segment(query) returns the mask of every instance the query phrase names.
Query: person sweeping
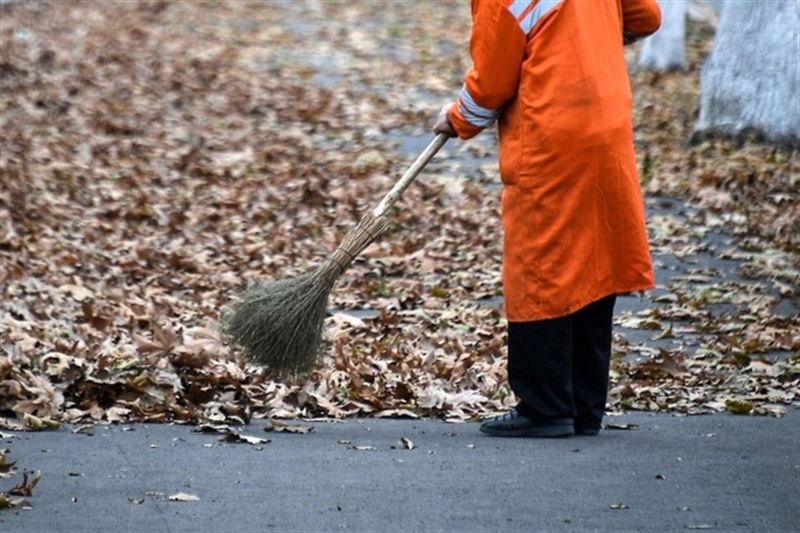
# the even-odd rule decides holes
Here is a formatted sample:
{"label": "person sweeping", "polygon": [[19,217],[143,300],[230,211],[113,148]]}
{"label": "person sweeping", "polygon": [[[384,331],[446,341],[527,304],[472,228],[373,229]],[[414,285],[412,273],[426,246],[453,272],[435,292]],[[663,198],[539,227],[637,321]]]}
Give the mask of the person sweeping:
{"label": "person sweeping", "polygon": [[493,436],[555,437],[598,434],[605,411],[612,336],[612,317],[616,294],[652,289],[654,281],[633,143],[630,88],[622,45],[655,32],[660,27],[660,9],[654,0],[473,0],[470,51],[473,63],[457,101],[443,109],[433,128],[436,133],[469,139],[497,120],[499,131],[499,167],[503,184],[502,211],[504,233],[503,288],[508,326],[508,378],[519,403],[514,410],[483,422],[479,430]]}

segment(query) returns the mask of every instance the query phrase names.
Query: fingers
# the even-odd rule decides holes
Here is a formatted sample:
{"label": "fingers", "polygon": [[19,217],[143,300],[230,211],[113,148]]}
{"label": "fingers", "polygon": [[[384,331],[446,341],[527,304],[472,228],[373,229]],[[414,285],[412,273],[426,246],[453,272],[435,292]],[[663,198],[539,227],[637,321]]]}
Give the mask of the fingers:
{"label": "fingers", "polygon": [[449,111],[452,105],[453,104],[446,104],[441,110],[433,127],[433,131],[438,134],[441,133],[454,137],[457,135],[449,120]]}

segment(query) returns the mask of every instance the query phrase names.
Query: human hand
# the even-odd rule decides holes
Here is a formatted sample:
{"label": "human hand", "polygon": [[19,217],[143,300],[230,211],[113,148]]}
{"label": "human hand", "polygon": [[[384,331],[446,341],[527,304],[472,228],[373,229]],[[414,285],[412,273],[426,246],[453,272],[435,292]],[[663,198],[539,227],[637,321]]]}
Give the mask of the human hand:
{"label": "human hand", "polygon": [[458,136],[449,120],[449,111],[453,104],[452,103],[444,106],[440,112],[433,127],[433,131],[438,134],[441,133],[453,137]]}

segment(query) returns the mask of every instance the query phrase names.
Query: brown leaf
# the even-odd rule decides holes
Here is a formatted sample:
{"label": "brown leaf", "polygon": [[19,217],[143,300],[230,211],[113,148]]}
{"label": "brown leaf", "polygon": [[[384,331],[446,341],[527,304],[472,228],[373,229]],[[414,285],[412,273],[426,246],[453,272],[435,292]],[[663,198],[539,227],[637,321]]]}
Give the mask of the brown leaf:
{"label": "brown leaf", "polygon": [[9,498],[5,493],[0,492],[0,509],[13,508],[27,509],[31,509],[32,505],[29,500],[20,498],[16,499]]}
{"label": "brown leaf", "polygon": [[268,439],[243,434],[240,432],[227,425],[201,424],[194,430],[198,432],[211,433],[218,433],[221,435],[219,439],[220,441],[232,443],[244,443],[256,446],[272,442]]}
{"label": "brown leaf", "polygon": [[23,473],[23,480],[9,491],[9,494],[19,496],[32,496],[32,493],[43,475],[38,471],[29,477],[29,473],[26,469]]}
{"label": "brown leaf", "polygon": [[73,428],[72,433],[77,434],[83,434],[89,436],[93,436],[94,434],[95,428],[94,424],[88,423],[90,424],[82,424],[77,426]]}
{"label": "brown leaf", "polygon": [[410,410],[406,409],[387,409],[385,410],[379,411],[371,415],[377,418],[399,418],[418,419],[419,415]]}
{"label": "brown leaf", "polygon": [[308,426],[296,424],[288,424],[280,420],[271,419],[267,421],[263,431],[272,432],[280,432],[300,434],[306,434],[313,431],[313,426]]}
{"label": "brown leaf", "polygon": [[639,425],[632,423],[609,423],[605,425],[605,429],[612,430],[634,430],[639,429]]}
{"label": "brown leaf", "polygon": [[210,362],[210,355],[201,349],[197,351],[190,350],[184,347],[181,347],[176,350],[176,353],[171,356],[171,362],[177,367],[194,368],[198,369],[203,368]]}

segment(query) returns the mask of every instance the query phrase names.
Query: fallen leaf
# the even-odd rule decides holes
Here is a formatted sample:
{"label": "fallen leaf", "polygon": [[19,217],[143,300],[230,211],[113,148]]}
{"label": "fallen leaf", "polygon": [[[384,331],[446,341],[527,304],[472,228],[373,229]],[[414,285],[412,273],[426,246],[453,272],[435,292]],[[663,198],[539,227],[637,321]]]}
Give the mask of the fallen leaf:
{"label": "fallen leaf", "polygon": [[3,448],[0,452],[0,477],[5,478],[11,477],[11,473],[13,469],[16,464],[16,461],[9,461],[9,450]]}
{"label": "fallen leaf", "polygon": [[745,400],[738,400],[732,399],[726,401],[725,406],[727,411],[731,412],[732,414],[741,415],[748,414],[752,412],[754,407],[753,403],[749,401]]}
{"label": "fallen leaf", "polygon": [[272,432],[280,432],[300,434],[305,434],[313,432],[313,426],[309,426],[296,424],[288,424],[282,421],[270,419],[266,424],[263,431]]}
{"label": "fallen leaf", "polygon": [[29,473],[26,469],[23,473],[23,480],[17,485],[10,489],[9,494],[17,496],[32,496],[32,493],[42,477],[42,473],[38,471],[29,476]]}
{"label": "fallen leaf", "polygon": [[268,439],[244,434],[227,425],[216,424],[201,424],[193,431],[208,433],[216,433],[220,434],[219,440],[224,442],[233,443],[243,443],[250,444],[255,446],[272,442]]}
{"label": "fallen leaf", "polygon": [[609,423],[605,425],[605,429],[610,430],[634,430],[639,429],[639,425],[632,423]]}
{"label": "fallen leaf", "polygon": [[58,429],[60,425],[58,421],[53,419],[50,417],[38,417],[24,412],[23,417],[23,425],[25,429],[29,431],[52,430]]}
{"label": "fallen leaf", "polygon": [[27,509],[31,509],[32,505],[29,500],[20,498],[16,499],[10,498],[4,493],[0,492],[0,509],[13,508]]}
{"label": "fallen leaf", "polygon": [[233,432],[222,435],[219,439],[225,442],[234,443],[240,442],[252,445],[258,445],[265,444],[271,442],[269,439],[265,439],[260,437],[252,436],[236,432]]}
{"label": "fallen leaf", "polygon": [[413,441],[405,437],[401,437],[400,441],[402,445],[405,449],[412,450],[416,447]]}
{"label": "fallen leaf", "polygon": [[72,433],[77,434],[83,434],[89,436],[94,436],[95,428],[94,424],[82,424],[77,426],[72,429]]}
{"label": "fallen leaf", "polygon": [[399,418],[418,419],[419,415],[407,409],[389,409],[376,412],[371,416],[378,418]]}
{"label": "fallen leaf", "polygon": [[200,498],[196,495],[182,492],[178,492],[178,493],[170,495],[166,498],[170,501],[183,502],[195,502],[200,501]]}
{"label": "fallen leaf", "polygon": [[66,284],[61,286],[61,290],[71,295],[76,301],[81,302],[94,296],[93,292],[86,287],[79,285],[70,284]]}

